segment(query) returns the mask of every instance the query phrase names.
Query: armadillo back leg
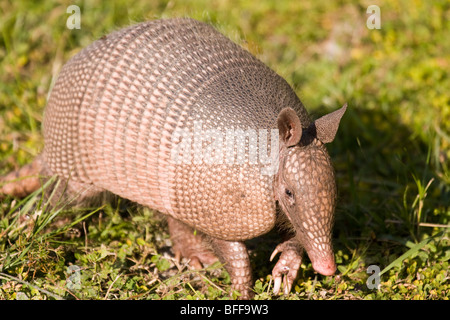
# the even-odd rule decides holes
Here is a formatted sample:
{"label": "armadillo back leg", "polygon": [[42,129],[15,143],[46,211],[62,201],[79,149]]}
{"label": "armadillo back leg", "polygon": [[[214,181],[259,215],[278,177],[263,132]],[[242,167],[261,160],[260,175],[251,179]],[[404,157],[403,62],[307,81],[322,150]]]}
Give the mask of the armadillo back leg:
{"label": "armadillo back leg", "polygon": [[218,260],[211,250],[211,247],[207,238],[203,233],[194,231],[194,229],[183,223],[168,216],[168,223],[169,231],[173,245],[173,249],[177,260],[179,261],[182,256],[190,260],[189,264],[196,269],[200,269],[205,266],[212,264]]}
{"label": "armadillo back leg", "polygon": [[231,278],[232,284],[232,289],[241,293],[240,299],[251,299],[254,293],[251,291],[252,283],[252,275],[250,261],[247,249],[243,241],[226,241],[210,237],[210,241],[213,249],[219,259],[224,265]]}

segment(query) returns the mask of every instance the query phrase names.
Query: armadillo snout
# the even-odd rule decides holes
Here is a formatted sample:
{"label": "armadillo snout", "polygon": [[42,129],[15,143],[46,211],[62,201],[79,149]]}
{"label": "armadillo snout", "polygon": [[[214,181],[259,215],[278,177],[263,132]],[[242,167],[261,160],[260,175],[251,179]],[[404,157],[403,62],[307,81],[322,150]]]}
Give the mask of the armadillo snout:
{"label": "armadillo snout", "polygon": [[336,266],[335,261],[333,255],[321,259],[313,260],[312,265],[315,271],[321,274],[326,276],[330,276],[334,274],[336,271]]}
{"label": "armadillo snout", "polygon": [[325,275],[335,274],[336,268],[332,246],[332,231],[336,198],[336,188],[333,167],[324,147],[313,143],[305,147],[298,146],[290,149],[287,153],[278,182],[278,188],[280,204],[295,230],[297,240],[306,251],[316,272]]}
{"label": "armadillo snout", "polygon": [[[336,266],[333,249],[331,243],[331,234],[324,236],[319,236],[315,235],[312,239],[306,239],[302,237],[302,233],[298,233],[297,237],[299,241],[304,247],[312,263],[312,266],[315,271],[321,274],[326,276],[333,275],[336,271]],[[313,233],[309,232],[308,238],[310,238]]]}

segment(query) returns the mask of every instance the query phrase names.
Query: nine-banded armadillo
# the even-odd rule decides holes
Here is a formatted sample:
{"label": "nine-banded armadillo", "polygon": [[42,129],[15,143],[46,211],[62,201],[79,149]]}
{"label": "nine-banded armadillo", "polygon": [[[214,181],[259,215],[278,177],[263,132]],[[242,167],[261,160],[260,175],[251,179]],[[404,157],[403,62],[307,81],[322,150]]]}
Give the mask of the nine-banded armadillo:
{"label": "nine-banded armadillo", "polygon": [[[273,269],[274,291],[278,294],[283,279],[285,292],[289,292],[300,265],[304,248],[308,254],[315,270],[324,275],[334,275],[335,266],[331,237],[336,195],[334,171],[324,144],[333,140],[346,106],[313,122],[302,104],[285,80],[249,53],[208,25],[192,19],[181,18],[158,20],[142,23],[120,30],[100,39],[76,55],[64,66],[50,95],[43,122],[45,145],[43,154],[30,166],[3,179],[6,180],[38,170],[45,176],[57,175],[67,184],[66,195],[87,201],[102,192],[107,191],[167,214],[175,252],[190,259],[193,266],[211,263],[217,256],[231,275],[233,289],[239,290],[243,298],[250,298],[252,280],[249,258],[244,241],[266,233],[278,223],[288,227],[291,238],[277,246],[271,258],[281,251],[280,259]],[[29,192],[39,185],[35,178],[4,185],[0,192],[19,195]]]}

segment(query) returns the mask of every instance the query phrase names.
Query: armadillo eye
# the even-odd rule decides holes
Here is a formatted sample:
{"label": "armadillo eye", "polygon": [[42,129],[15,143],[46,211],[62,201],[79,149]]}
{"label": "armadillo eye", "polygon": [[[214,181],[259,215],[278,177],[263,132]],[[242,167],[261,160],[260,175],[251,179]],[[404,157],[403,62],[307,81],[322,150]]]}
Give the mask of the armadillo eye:
{"label": "armadillo eye", "polygon": [[290,197],[293,197],[293,193],[288,189],[285,189],[285,194]]}

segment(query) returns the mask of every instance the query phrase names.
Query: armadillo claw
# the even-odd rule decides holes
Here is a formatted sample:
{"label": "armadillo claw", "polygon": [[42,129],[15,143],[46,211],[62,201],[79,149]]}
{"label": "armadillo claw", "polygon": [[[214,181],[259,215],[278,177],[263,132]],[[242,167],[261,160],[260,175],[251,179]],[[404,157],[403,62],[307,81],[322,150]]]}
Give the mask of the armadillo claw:
{"label": "armadillo claw", "polygon": [[192,256],[190,257],[189,266],[191,267],[195,270],[200,270],[204,267],[201,261],[198,257],[194,256]]}
{"label": "armadillo claw", "polygon": [[284,294],[288,294],[291,290],[293,284],[297,276],[299,268],[301,264],[303,250],[298,243],[298,242],[292,239],[278,245],[272,254],[270,258],[271,262],[277,254],[281,252],[281,255],[277,263],[273,269],[272,273],[272,277],[274,280],[274,286],[273,291],[275,295],[279,294],[282,283],[283,285],[283,290]]}

